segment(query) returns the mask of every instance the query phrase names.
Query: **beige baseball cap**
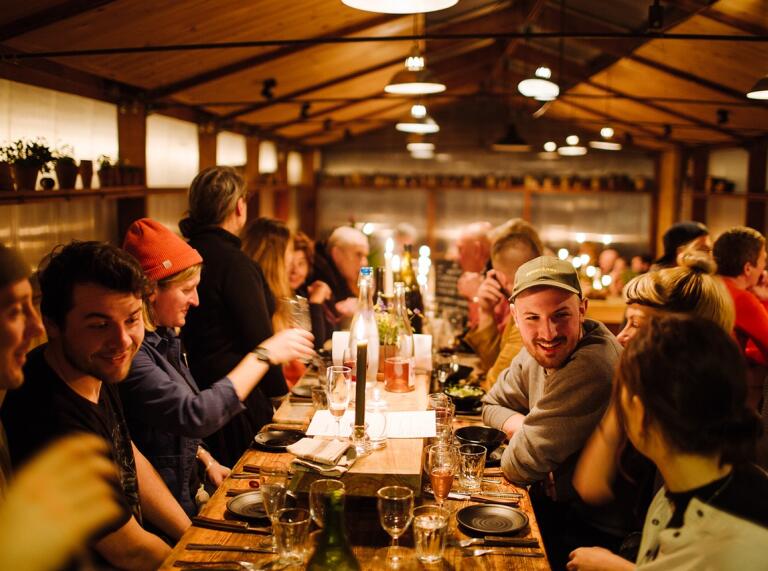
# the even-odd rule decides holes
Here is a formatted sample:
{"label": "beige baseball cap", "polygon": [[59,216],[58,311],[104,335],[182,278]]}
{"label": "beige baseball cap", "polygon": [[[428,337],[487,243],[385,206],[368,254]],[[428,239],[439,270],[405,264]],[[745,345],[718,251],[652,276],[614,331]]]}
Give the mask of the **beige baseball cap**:
{"label": "beige baseball cap", "polygon": [[576,272],[571,263],[552,256],[540,256],[522,265],[516,272],[514,286],[509,301],[512,302],[523,291],[533,287],[553,287],[562,289],[578,295],[580,299],[582,295],[581,285]]}

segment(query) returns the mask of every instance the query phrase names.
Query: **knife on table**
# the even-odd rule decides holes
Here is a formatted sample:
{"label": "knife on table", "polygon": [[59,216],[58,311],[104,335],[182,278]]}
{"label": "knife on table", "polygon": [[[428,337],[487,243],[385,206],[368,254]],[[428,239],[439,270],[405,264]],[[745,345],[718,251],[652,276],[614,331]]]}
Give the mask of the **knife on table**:
{"label": "knife on table", "polygon": [[191,519],[194,526],[223,531],[242,533],[271,534],[272,530],[268,527],[258,527],[252,526],[245,522],[225,520],[216,519],[203,516],[196,516]]}
{"label": "knife on table", "polygon": [[190,550],[204,551],[239,552],[271,553],[275,553],[275,549],[271,547],[263,547],[243,545],[230,545],[208,544],[203,544],[191,543],[185,546],[185,549]]}

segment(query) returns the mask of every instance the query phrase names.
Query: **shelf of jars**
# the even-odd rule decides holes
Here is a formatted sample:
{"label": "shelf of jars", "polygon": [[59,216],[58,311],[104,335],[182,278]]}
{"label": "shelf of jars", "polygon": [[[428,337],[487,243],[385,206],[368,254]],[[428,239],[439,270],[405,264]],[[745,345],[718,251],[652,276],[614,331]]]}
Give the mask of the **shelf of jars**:
{"label": "shelf of jars", "polygon": [[520,177],[489,175],[478,176],[438,175],[364,174],[334,175],[324,174],[319,176],[318,185],[328,187],[358,189],[364,188],[375,189],[395,189],[434,188],[444,190],[479,190],[559,192],[654,192],[655,184],[653,180],[642,176],[631,177],[627,175],[610,175],[597,177],[559,176],[538,176],[528,175]]}
{"label": "shelf of jars", "polygon": [[712,197],[742,200],[768,201],[768,189],[763,193],[726,192],[700,190],[684,189],[682,195],[694,198],[707,199]]}
{"label": "shelf of jars", "polygon": [[111,199],[130,198],[138,198],[152,194],[172,194],[186,192],[187,188],[150,188],[140,185],[133,185],[129,186],[118,186],[102,188],[80,189],[27,190],[12,191],[8,190],[0,190],[0,204],[18,204],[56,200],[73,200],[96,197]]}

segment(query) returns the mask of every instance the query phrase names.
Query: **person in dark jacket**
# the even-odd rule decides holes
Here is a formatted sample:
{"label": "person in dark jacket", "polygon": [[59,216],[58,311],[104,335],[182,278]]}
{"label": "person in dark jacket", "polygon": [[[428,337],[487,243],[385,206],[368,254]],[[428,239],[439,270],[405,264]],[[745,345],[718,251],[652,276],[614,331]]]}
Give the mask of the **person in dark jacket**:
{"label": "person in dark jacket", "polygon": [[331,288],[324,282],[316,280],[308,284],[307,279],[310,268],[314,263],[315,246],[312,240],[303,232],[299,231],[292,235],[293,247],[288,270],[288,278],[290,287],[293,293],[306,298],[309,303],[312,331],[315,338],[315,349],[321,349],[326,340],[330,339],[333,331],[333,322],[330,315],[326,315],[324,303],[331,298]]}
{"label": "person in dark jacket", "polygon": [[[202,170],[191,183],[189,194],[189,216],[179,223],[182,233],[203,258],[204,264],[198,289],[200,306],[190,309],[181,336],[189,354],[189,367],[199,387],[205,389],[228,374],[247,355],[273,334],[271,316],[275,309],[275,300],[267,288],[260,268],[242,252],[239,235],[247,220],[247,191],[242,177],[232,168],[218,166]],[[270,369],[259,384],[244,401],[245,409],[217,432],[205,439],[208,448],[220,462],[231,466],[237,461],[262,426],[271,421],[273,410],[270,398],[287,394],[287,386],[280,367],[272,357],[263,351],[259,351],[259,357],[270,364]]]}
{"label": "person in dark jacket", "polygon": [[[159,473],[188,515],[196,515],[195,493],[200,483],[197,466],[213,486],[218,486],[229,473],[229,468],[222,466],[201,444],[201,439],[214,433],[246,408],[241,402],[259,383],[270,367],[249,352],[233,371],[204,390],[199,389],[186,363],[186,358],[174,328],[184,326],[188,310],[198,305],[197,285],[200,280],[202,261],[200,254],[163,225],[151,219],[140,219],[129,227],[123,247],[138,260],[147,278],[156,285],[145,312],[145,339],[132,364],[128,377],[119,387],[131,436]],[[287,330],[261,343],[277,362],[312,355],[310,337],[304,331]]]}

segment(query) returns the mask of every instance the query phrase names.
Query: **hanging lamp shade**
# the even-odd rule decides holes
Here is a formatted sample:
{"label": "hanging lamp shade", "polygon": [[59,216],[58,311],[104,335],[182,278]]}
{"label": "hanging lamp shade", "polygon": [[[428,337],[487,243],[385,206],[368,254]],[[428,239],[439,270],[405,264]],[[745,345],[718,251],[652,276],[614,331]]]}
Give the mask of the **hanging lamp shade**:
{"label": "hanging lamp shade", "polygon": [[384,89],[387,93],[399,95],[420,95],[440,93],[446,90],[446,86],[435,79],[427,69],[422,69],[414,71],[408,69],[404,69],[396,73]]}
{"label": "hanging lamp shade", "polygon": [[768,100],[768,74],[757,81],[747,94],[746,93],[747,98],[759,100]]}
{"label": "hanging lamp shade", "polygon": [[401,132],[421,134],[429,134],[438,132],[440,128],[431,116],[427,115],[419,118],[415,118],[409,115],[408,117],[401,120],[396,124],[396,129]]}
{"label": "hanging lamp shade", "polygon": [[457,4],[459,0],[342,0],[342,3],[350,7],[366,11],[393,14],[409,14],[431,12],[446,9]]}
{"label": "hanging lamp shade", "polygon": [[556,99],[559,94],[559,86],[551,80],[551,69],[542,66],[537,69],[532,78],[526,79],[519,82],[518,87],[519,92],[524,96],[533,98],[540,101],[550,101]]}
{"label": "hanging lamp shade", "polygon": [[614,141],[589,141],[589,147],[601,150],[614,151],[618,151],[622,149],[622,144]]}
{"label": "hanging lamp shade", "polygon": [[567,146],[562,146],[557,149],[557,153],[562,156],[582,156],[587,154],[587,148],[583,146],[579,145],[565,145]]}
{"label": "hanging lamp shade", "polygon": [[510,123],[507,130],[506,134],[491,146],[492,150],[503,152],[526,152],[530,151],[531,147],[519,134],[514,123]]}

